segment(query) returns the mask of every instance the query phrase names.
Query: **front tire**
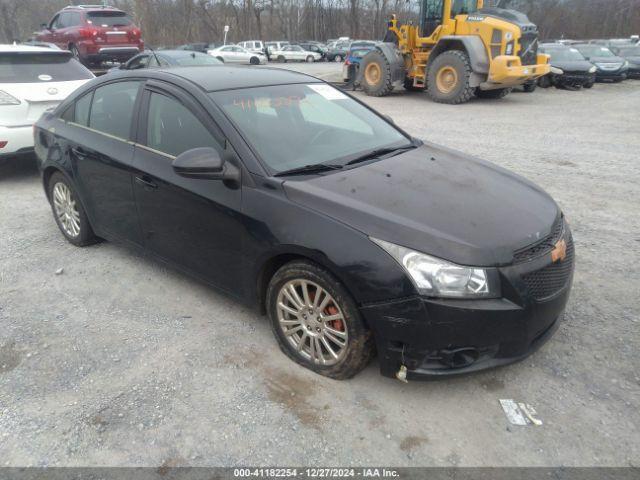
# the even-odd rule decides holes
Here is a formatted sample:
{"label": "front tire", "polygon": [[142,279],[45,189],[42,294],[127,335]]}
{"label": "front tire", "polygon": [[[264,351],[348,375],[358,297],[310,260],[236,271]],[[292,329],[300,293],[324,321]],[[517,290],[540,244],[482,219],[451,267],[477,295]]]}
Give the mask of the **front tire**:
{"label": "front tire", "polygon": [[552,85],[552,81],[549,75],[545,75],[545,76],[539,78],[538,81],[538,86],[541,88],[550,88]]}
{"label": "front tire", "polygon": [[595,80],[591,81],[589,81],[583,84],[583,88],[587,89],[591,89],[594,85],[595,84]]}
{"label": "front tire", "polygon": [[343,61],[343,56],[338,54],[334,57],[334,61],[337,63],[342,63]]}
{"label": "front tire", "polygon": [[384,54],[378,50],[374,50],[367,54],[363,59],[360,66],[360,70],[362,73],[360,80],[360,84],[364,92],[369,96],[380,97],[388,95],[393,89],[392,75],[390,63]]}
{"label": "front tire", "polygon": [[86,246],[97,242],[97,239],[92,229],[85,211],[73,186],[61,173],[56,172],[51,176],[48,186],[48,193],[55,221],[62,233],[69,242],[77,246]]}
{"label": "front tire", "polygon": [[259,58],[255,57],[251,57],[250,60],[250,64],[253,65],[259,65],[260,63],[260,62]]}
{"label": "front tire", "polygon": [[478,98],[489,99],[502,99],[512,91],[512,88],[502,88],[504,89],[484,90],[476,89],[476,95]]}
{"label": "front tire", "polygon": [[372,358],[374,351],[373,335],[363,323],[357,306],[345,288],[333,275],[323,268],[308,261],[301,260],[290,262],[279,269],[272,278],[267,289],[267,309],[271,322],[272,330],[282,351],[295,362],[321,375],[340,380],[352,377],[365,368]]}
{"label": "front tire", "polygon": [[455,50],[451,50],[438,55],[428,68],[427,81],[427,92],[431,99],[437,103],[452,104],[460,104],[468,102],[474,96],[475,88],[470,86],[470,80],[473,73],[468,55],[464,52]]}

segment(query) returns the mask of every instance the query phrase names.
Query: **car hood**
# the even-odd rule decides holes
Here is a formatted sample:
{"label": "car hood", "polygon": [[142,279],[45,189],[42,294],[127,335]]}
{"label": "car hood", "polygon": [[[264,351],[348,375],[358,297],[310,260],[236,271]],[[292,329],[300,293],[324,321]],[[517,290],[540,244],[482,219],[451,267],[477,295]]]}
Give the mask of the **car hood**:
{"label": "car hood", "polygon": [[552,61],[551,64],[554,67],[559,68],[566,71],[575,72],[588,72],[593,66],[593,64],[585,60],[573,60],[571,61]]}
{"label": "car hood", "polygon": [[292,201],[336,219],[370,236],[410,248],[463,265],[490,266],[504,265],[513,262],[513,252],[548,236],[560,213],[557,205],[551,197],[532,183],[497,166],[436,145],[426,144],[417,149],[380,161],[309,179],[290,179],[284,182],[285,192]]}
{"label": "car hood", "polygon": [[624,63],[625,59],[624,59],[620,57],[590,57],[590,62],[593,63]]}

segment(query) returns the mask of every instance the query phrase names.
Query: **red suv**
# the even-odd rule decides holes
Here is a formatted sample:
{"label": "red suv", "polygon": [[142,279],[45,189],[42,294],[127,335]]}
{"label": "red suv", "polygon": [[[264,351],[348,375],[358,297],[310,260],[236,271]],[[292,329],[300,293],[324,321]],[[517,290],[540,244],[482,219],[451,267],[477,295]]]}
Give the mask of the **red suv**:
{"label": "red suv", "polygon": [[36,40],[53,43],[61,48],[70,50],[74,56],[86,65],[96,65],[108,60],[123,62],[144,50],[144,45],[139,28],[135,26],[130,16],[124,12],[113,7],[92,5],[67,6],[55,15],[48,25],[42,24],[42,30],[36,34]]}

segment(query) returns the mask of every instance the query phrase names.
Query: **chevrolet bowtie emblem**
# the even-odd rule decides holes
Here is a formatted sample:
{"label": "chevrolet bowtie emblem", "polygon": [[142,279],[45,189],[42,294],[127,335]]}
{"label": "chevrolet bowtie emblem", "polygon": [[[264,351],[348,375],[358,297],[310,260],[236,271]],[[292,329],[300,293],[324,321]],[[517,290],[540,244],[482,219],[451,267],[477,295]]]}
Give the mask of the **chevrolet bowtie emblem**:
{"label": "chevrolet bowtie emblem", "polygon": [[558,241],[555,246],[551,253],[552,258],[552,262],[564,261],[568,253],[566,252],[567,248],[566,242],[563,238],[562,240]]}

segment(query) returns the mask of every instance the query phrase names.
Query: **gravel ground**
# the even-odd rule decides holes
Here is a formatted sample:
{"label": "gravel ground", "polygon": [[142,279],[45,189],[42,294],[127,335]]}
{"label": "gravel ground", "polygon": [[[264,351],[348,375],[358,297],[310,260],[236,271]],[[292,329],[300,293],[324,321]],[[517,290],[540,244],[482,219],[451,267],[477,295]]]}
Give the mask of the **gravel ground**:
{"label": "gravel ground", "polygon": [[[304,465],[479,466],[640,466],[640,277],[639,162],[640,82],[596,86],[592,91],[572,92],[552,89],[531,94],[515,93],[500,101],[475,101],[458,107],[432,104],[424,94],[403,92],[386,98],[360,97],[416,136],[489,159],[538,183],[555,197],[571,222],[578,252],[574,287],[566,317],[557,334],[536,354],[519,364],[458,379],[406,384],[379,376],[376,362],[350,382],[328,380],[296,366],[279,352],[265,319],[194,280],[118,245],[103,243],[84,249],[68,244],[57,230],[41,187],[33,159],[3,162],[0,172],[0,462],[12,466]],[[497,400],[509,397],[535,406],[544,426],[510,427]],[[293,66],[328,77],[340,73],[340,65]]]}

